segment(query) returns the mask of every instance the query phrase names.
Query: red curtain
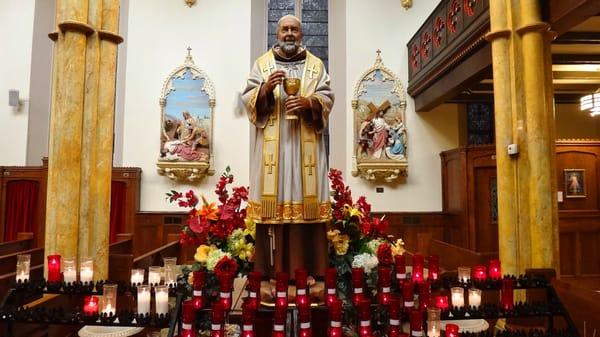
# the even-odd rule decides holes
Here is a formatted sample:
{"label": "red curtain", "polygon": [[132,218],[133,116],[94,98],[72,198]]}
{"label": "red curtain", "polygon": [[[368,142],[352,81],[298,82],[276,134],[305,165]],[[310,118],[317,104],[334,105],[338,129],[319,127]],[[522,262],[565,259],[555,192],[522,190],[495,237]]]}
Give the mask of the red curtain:
{"label": "red curtain", "polygon": [[36,209],[38,205],[39,191],[39,183],[36,181],[22,180],[15,180],[7,183],[6,195],[7,199],[6,208],[6,217],[4,235],[4,241],[11,241],[16,239],[18,232],[32,232],[36,235],[38,225],[36,222]]}
{"label": "red curtain", "polygon": [[117,234],[125,232],[125,214],[126,192],[126,183],[116,181],[112,181],[111,188],[111,199],[110,222],[110,243],[116,242]]}

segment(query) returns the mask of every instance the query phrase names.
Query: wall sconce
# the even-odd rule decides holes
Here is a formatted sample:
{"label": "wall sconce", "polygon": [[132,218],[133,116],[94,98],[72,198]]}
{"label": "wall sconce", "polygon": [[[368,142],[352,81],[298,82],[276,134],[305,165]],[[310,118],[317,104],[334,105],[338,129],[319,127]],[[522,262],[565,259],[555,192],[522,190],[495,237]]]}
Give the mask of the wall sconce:
{"label": "wall sconce", "polygon": [[401,4],[403,8],[404,7],[407,10],[412,7],[413,1],[411,0],[401,0]]}
{"label": "wall sconce", "polygon": [[197,0],[184,0],[187,6],[191,8],[194,4],[195,5]]}
{"label": "wall sconce", "polygon": [[600,87],[595,93],[581,97],[580,100],[580,110],[585,111],[589,111],[591,117],[600,115]]}

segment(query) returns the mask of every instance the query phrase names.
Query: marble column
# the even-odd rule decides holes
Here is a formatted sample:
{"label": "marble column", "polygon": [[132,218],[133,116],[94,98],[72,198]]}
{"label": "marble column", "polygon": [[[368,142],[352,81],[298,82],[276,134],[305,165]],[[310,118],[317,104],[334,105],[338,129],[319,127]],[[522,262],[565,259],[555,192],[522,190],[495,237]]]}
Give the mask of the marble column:
{"label": "marble column", "polygon": [[[491,30],[486,39],[491,42],[493,62],[498,192],[499,230],[499,252],[504,273],[521,274],[528,268],[554,268],[558,271],[558,219],[557,214],[553,103],[553,92],[549,54],[549,24],[541,22],[541,12],[537,0],[523,0],[518,2],[490,0]],[[507,155],[508,144],[518,144],[519,154]]]}

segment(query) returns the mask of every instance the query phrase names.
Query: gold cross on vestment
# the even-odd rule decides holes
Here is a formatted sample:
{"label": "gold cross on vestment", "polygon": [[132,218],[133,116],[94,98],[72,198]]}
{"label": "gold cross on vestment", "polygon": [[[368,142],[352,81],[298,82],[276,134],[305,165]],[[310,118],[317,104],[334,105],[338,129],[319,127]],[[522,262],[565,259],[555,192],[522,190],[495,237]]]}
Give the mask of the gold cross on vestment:
{"label": "gold cross on vestment", "polygon": [[317,67],[317,65],[313,65],[311,69],[308,71],[310,72],[309,76],[310,80],[311,78],[312,80],[319,71]]}
{"label": "gold cross on vestment", "polygon": [[274,64],[270,63],[269,64],[268,63],[264,69],[263,67],[263,72],[268,74],[269,73],[270,73],[276,68]]}
{"label": "gold cross on vestment", "polygon": [[274,124],[274,122],[277,118],[274,112],[269,116],[268,123],[269,121],[269,126],[273,126]]}
{"label": "gold cross on vestment", "polygon": [[268,160],[266,160],[264,164],[268,169],[268,174],[273,174],[273,168],[275,165],[274,158],[273,160],[274,155],[273,154],[269,154]]}
{"label": "gold cross on vestment", "polygon": [[313,175],[313,168],[315,168],[315,164],[312,155],[310,155],[309,154],[308,159],[304,165],[305,168],[306,166],[309,170],[308,175]]}

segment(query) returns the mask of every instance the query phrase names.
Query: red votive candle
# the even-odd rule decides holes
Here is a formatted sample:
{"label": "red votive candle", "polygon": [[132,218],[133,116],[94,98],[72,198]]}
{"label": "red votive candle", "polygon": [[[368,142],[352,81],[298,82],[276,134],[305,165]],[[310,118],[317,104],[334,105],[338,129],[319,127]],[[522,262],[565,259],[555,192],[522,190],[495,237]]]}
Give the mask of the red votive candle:
{"label": "red votive candle", "polygon": [[192,301],[196,310],[201,310],[204,306],[203,288],[205,283],[205,272],[202,270],[198,270],[193,272],[193,296]]}
{"label": "red votive candle", "polygon": [[418,284],[419,296],[419,309],[426,310],[429,305],[431,290],[430,284],[431,286],[431,284],[429,280],[427,280],[422,283]]}
{"label": "red votive candle", "polygon": [[191,337],[195,336],[194,330],[192,324],[194,319],[195,313],[194,305],[192,300],[187,300],[182,302],[182,311],[181,315],[182,323],[182,336]]}
{"label": "red votive candle", "polygon": [[405,256],[403,255],[397,255],[395,256],[394,257],[394,261],[396,277],[397,281],[399,282],[399,286],[402,286],[402,282],[406,279],[406,267]]}
{"label": "red votive candle", "polygon": [[372,335],[371,322],[370,301],[364,298],[359,301],[358,308],[359,332],[359,337],[371,337]]}
{"label": "red votive candle", "polygon": [[330,321],[327,333],[327,337],[342,337],[342,301],[336,297],[335,297],[330,304],[328,308],[329,312],[329,321]]}
{"label": "red votive candle", "polygon": [[219,300],[223,305],[223,309],[227,311],[231,309],[232,301],[233,277],[233,275],[229,274],[223,274],[218,276],[219,282]]}
{"label": "red votive candle", "polygon": [[99,312],[99,308],[98,306],[99,302],[99,298],[96,296],[85,296],[84,301],[83,311],[84,315],[88,316],[92,316],[98,314]]}
{"label": "red votive candle", "polygon": [[212,309],[211,335],[211,337],[225,337],[224,330],[224,323],[225,313],[226,309],[222,301],[218,301],[213,304]]}
{"label": "red votive candle", "polygon": [[249,301],[248,305],[253,306],[255,310],[258,309],[260,301],[260,292],[261,280],[262,276],[260,272],[254,271],[249,274],[248,278],[247,293],[247,297]]}
{"label": "red votive candle", "polygon": [[330,306],[333,301],[336,297],[337,279],[337,270],[334,268],[327,268],[325,274],[326,301],[326,306]]}
{"label": "red votive candle", "polygon": [[400,317],[400,299],[396,296],[392,296],[389,302],[388,310],[389,316],[389,324],[388,337],[399,337],[401,332]]}
{"label": "red votive candle", "polygon": [[500,260],[494,259],[489,261],[489,271],[488,269],[490,279],[494,279],[494,280],[502,278],[501,264]]}
{"label": "red votive candle", "polygon": [[299,337],[312,337],[311,320],[310,311],[310,307],[301,307],[303,308],[299,308],[298,314],[299,318],[299,328],[298,333]]}
{"label": "red votive candle", "polygon": [[459,335],[459,327],[457,326],[459,325],[447,323],[445,327],[445,337],[458,337]]}
{"label": "red votive candle", "polygon": [[402,292],[402,296],[404,304],[405,311],[407,311],[407,312],[414,307],[414,286],[411,280],[406,280],[403,285]]}
{"label": "red votive candle", "polygon": [[378,270],[378,300],[379,304],[386,306],[388,305],[391,298],[391,269],[388,267],[380,267]]}
{"label": "red votive candle", "polygon": [[513,286],[513,282],[512,279],[506,278],[502,280],[501,295],[501,303],[504,309],[507,310],[512,310],[514,306]]}
{"label": "red votive candle", "polygon": [[47,256],[48,268],[48,272],[47,274],[48,282],[56,283],[57,282],[61,282],[61,276],[60,272],[61,268],[61,256],[59,255],[49,255]]}
{"label": "red votive candle", "polygon": [[412,310],[409,315],[410,319],[410,324],[411,336],[416,337],[422,337],[423,335],[423,315],[421,311],[419,310]]}
{"label": "red votive candle", "polygon": [[447,310],[449,306],[448,302],[448,298],[449,297],[440,295],[441,296],[436,296],[436,302],[435,300],[436,306],[436,307],[443,311],[443,310]]}
{"label": "red votive candle", "polygon": [[355,306],[358,306],[359,302],[364,299],[364,295],[363,291],[364,287],[364,270],[361,268],[352,268],[352,282],[353,290],[352,301]]}
{"label": "red votive candle", "polygon": [[428,279],[433,281],[438,280],[440,271],[439,262],[439,256],[434,254],[433,254],[429,256],[429,258]]}
{"label": "red votive candle", "polygon": [[476,265],[478,266],[474,266],[472,270],[472,276],[475,282],[476,281],[485,281],[487,277],[487,273],[486,268],[484,265]]}
{"label": "red votive candle", "polygon": [[254,324],[255,314],[257,309],[252,302],[252,298],[246,297],[242,305],[242,337],[254,337]]}
{"label": "red votive candle", "polygon": [[287,312],[285,307],[277,306],[277,304],[275,308],[274,319],[274,323],[272,333],[272,337],[285,337],[285,328],[286,316]]}
{"label": "red votive candle", "polygon": [[295,269],[296,298],[295,300],[297,308],[305,308],[310,307],[310,299],[307,290],[308,286],[307,285],[308,271],[303,268]]}
{"label": "red votive candle", "polygon": [[276,275],[276,306],[287,308],[288,304],[287,294],[288,288],[289,277],[288,273],[282,272],[277,272]]}
{"label": "red votive candle", "polygon": [[424,271],[424,259],[423,255],[419,254],[414,254],[412,259],[413,263],[412,268],[412,281],[415,283],[419,283],[423,281],[424,279],[423,273]]}

